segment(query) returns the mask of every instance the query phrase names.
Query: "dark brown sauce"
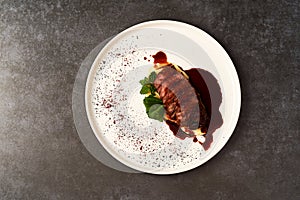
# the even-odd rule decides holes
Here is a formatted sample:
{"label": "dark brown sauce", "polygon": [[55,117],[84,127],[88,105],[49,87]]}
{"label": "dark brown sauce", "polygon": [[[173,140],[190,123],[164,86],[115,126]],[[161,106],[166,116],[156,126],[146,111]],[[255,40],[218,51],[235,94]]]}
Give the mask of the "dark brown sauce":
{"label": "dark brown sauce", "polygon": [[167,57],[165,53],[161,51],[157,52],[155,55],[151,56],[154,58],[154,64],[159,63],[161,64],[168,63],[167,61]]}
{"label": "dark brown sauce", "polygon": [[[171,130],[175,136],[181,139],[189,138],[193,137],[193,142],[198,142],[203,145],[204,149],[207,150],[210,146],[213,141],[213,137],[212,135],[217,128],[221,127],[223,120],[219,108],[222,101],[222,95],[220,87],[216,78],[212,74],[207,71],[200,68],[192,68],[184,71],[189,77],[189,82],[200,95],[201,100],[205,107],[209,117],[209,121],[207,127],[207,132],[205,135],[205,143],[200,143],[195,136],[191,134],[187,134],[181,130],[179,126],[175,123],[167,120],[166,122]],[[168,63],[166,54],[160,50],[156,55],[153,56],[155,65],[157,63]]]}
{"label": "dark brown sauce", "polygon": [[194,135],[189,135],[181,130],[179,126],[177,126],[179,125],[171,121],[167,120],[166,122],[170,129],[176,137],[177,137],[183,140],[184,139],[188,137],[194,137]]}
{"label": "dark brown sauce", "polygon": [[200,68],[193,68],[185,71],[190,78],[190,82],[197,92],[199,92],[201,96],[201,99],[205,107],[209,117],[209,124],[206,135],[205,136],[205,141],[202,145],[206,151],[210,146],[213,141],[213,134],[217,128],[221,127],[222,123],[223,125],[223,120],[221,114],[219,110],[222,100],[222,95],[220,87],[216,78],[209,72]]}

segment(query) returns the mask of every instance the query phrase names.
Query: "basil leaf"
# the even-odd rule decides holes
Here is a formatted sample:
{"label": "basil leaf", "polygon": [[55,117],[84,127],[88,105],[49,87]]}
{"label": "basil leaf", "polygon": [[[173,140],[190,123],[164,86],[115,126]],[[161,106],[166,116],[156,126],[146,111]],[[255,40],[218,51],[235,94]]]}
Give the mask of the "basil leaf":
{"label": "basil leaf", "polygon": [[155,119],[161,122],[163,121],[165,112],[163,105],[159,104],[155,104],[153,105],[149,108],[149,112],[148,114],[149,118]]}
{"label": "basil leaf", "polygon": [[156,96],[150,95],[149,96],[144,98],[143,102],[146,108],[146,112],[148,113],[151,106],[153,106],[155,104],[161,104],[161,105],[163,104],[161,99],[154,97]]}
{"label": "basil leaf", "polygon": [[140,94],[151,94],[155,96],[155,92],[157,91],[154,85],[152,84],[145,84],[147,85],[143,85],[140,91]]}
{"label": "basil leaf", "polygon": [[153,72],[148,76],[150,77],[146,77],[142,80],[140,80],[140,85],[141,83],[142,87],[140,91],[140,94],[150,94],[150,95],[144,98],[143,102],[145,106],[146,110],[146,112],[149,118],[157,120],[162,122],[164,118],[165,109],[164,111],[164,109],[162,100],[157,97],[156,94],[157,91],[153,83],[154,83],[155,80],[157,76],[155,72]]}
{"label": "basil leaf", "polygon": [[155,72],[152,72],[149,76],[149,83],[153,83],[155,81],[156,77],[157,76]]}
{"label": "basil leaf", "polygon": [[151,94],[155,96],[156,95],[155,92],[157,92],[157,91],[154,85],[152,83],[150,86],[150,90]]}
{"label": "basil leaf", "polygon": [[155,81],[156,77],[157,76],[155,72],[150,72],[152,73],[148,76],[150,77],[145,77],[144,79],[139,81],[141,85],[145,85],[151,83],[153,83]]}
{"label": "basil leaf", "polygon": [[151,86],[151,85],[146,84],[148,85],[143,85],[140,91],[140,94],[145,94],[152,93]]}
{"label": "basil leaf", "polygon": [[144,79],[139,81],[141,85],[145,85],[145,84],[149,83],[149,80],[146,76]]}

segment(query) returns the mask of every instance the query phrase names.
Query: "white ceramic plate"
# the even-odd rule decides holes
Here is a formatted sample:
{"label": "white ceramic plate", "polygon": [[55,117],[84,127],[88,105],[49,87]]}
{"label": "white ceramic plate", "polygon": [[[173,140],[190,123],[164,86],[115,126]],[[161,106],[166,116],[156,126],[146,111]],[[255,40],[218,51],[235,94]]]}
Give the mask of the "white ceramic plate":
{"label": "white ceramic plate", "polygon": [[[142,23],[129,28],[119,34],[104,47],[95,60],[91,69],[87,80],[85,98],[88,117],[91,126],[98,140],[112,156],[127,166],[140,171],[156,174],[170,174],[183,172],[199,166],[209,160],[221,150],[232,134],[238,119],[241,102],[240,86],[237,74],[231,59],[219,43],[203,31],[193,26],[180,22],[165,20],[159,20]],[[148,75],[153,65],[152,55],[161,50],[167,54],[169,62],[175,63],[186,69],[197,67],[209,72],[217,81],[221,89],[222,100],[216,109],[222,115],[223,123],[213,134],[213,141],[207,151],[198,143],[194,143],[189,137],[184,140],[176,138],[165,123],[148,118],[143,103],[143,96],[138,93],[141,88],[139,81]]]}

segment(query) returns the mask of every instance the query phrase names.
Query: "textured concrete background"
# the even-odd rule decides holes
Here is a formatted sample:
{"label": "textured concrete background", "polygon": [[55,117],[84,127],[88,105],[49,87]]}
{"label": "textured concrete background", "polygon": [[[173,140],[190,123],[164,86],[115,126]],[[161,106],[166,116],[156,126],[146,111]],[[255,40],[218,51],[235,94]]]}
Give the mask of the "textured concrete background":
{"label": "textured concrete background", "polygon": [[[0,199],[149,199],[300,199],[300,183],[299,170],[300,166],[299,101],[299,1],[183,1],[179,0],[165,1],[117,1],[46,1],[24,1],[0,0],[0,165]],[[136,23],[152,19],[174,19],[190,23],[199,27],[215,37],[225,48],[234,61],[240,78],[242,90],[242,108],[239,122],[233,136],[223,150],[206,164],[194,170],[181,174],[169,176],[159,176],[144,174],[128,174],[116,171],[105,166],[92,157],[80,142],[73,123],[71,105],[72,88],[77,71],[82,61],[92,49],[104,39]]]}

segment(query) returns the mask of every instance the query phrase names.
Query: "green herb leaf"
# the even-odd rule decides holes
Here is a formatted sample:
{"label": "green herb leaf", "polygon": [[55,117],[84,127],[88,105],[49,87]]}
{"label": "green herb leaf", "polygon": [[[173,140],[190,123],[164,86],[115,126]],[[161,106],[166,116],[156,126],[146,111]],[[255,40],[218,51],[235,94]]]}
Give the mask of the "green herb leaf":
{"label": "green herb leaf", "polygon": [[152,73],[148,76],[150,77],[145,77],[144,79],[139,81],[141,85],[144,85],[152,83],[155,81],[156,77],[157,76],[155,72],[150,72]]}
{"label": "green herb leaf", "polygon": [[152,72],[149,76],[149,83],[153,83],[155,81],[156,77],[157,76],[155,72]]}
{"label": "green herb leaf", "polygon": [[161,122],[163,121],[164,117],[165,110],[164,109],[163,105],[159,104],[156,104],[152,105],[149,109],[149,110],[148,114],[149,118],[155,119]]}
{"label": "green herb leaf", "polygon": [[156,104],[161,104],[161,105],[163,104],[162,100],[152,95],[148,95],[150,96],[144,98],[143,102],[146,108],[146,112],[148,113],[151,106],[155,105]]}
{"label": "green herb leaf", "polygon": [[149,80],[146,76],[144,79],[139,81],[141,85],[145,85],[145,84],[149,83]]}
{"label": "green herb leaf", "polygon": [[140,91],[140,94],[150,94],[155,95],[156,89],[154,85],[152,84],[146,84],[144,85],[143,85]]}
{"label": "green herb leaf", "polygon": [[151,93],[151,85],[147,84],[148,85],[143,85],[140,91],[140,94],[146,94]]}
{"label": "green herb leaf", "polygon": [[157,120],[162,122],[164,118],[165,109],[164,111],[164,109],[162,100],[157,97],[156,94],[157,91],[153,83],[154,83],[155,80],[157,75],[155,74],[157,73],[153,72],[148,76],[150,77],[146,77],[142,80],[140,80],[140,85],[141,83],[142,87],[140,91],[140,94],[149,94],[149,96],[145,97],[143,101],[144,104],[146,109],[146,112],[149,118]]}

